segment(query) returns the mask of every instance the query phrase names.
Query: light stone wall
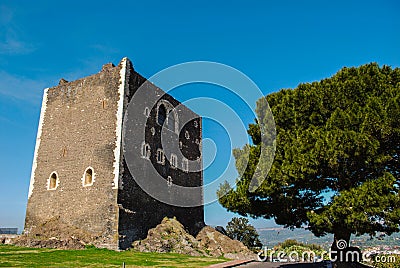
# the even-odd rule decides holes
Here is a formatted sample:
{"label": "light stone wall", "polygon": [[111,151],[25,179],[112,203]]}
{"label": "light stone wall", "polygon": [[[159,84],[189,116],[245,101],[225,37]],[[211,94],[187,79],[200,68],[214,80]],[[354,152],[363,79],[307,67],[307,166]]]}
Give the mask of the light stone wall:
{"label": "light stone wall", "polygon": [[[119,154],[115,153],[120,142],[116,130],[121,129],[118,125],[122,120],[117,113],[122,111],[121,102],[122,90],[118,90],[122,80],[120,76],[124,72],[125,60],[119,66],[106,68],[97,74],[68,83],[63,83],[45,91],[43,108],[45,107],[39,128],[41,133],[37,143],[37,151],[35,155],[33,176],[30,196],[28,200],[25,230],[56,217],[66,224],[77,227],[100,238],[95,242],[112,248],[117,246],[118,237],[117,232],[118,219],[117,190],[114,186],[115,170],[120,163]],[[95,174],[95,180],[92,186],[83,187],[81,178],[88,167],[92,167]],[[51,172],[57,172],[59,184],[55,190],[48,190],[46,185]]]}

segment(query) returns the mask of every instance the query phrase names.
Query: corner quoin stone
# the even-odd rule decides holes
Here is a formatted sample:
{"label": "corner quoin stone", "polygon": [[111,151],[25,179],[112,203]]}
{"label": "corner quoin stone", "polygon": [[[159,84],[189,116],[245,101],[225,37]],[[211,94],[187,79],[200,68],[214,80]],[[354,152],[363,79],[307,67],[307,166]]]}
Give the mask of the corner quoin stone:
{"label": "corner quoin stone", "polygon": [[[24,231],[28,233],[33,228],[55,218],[67,225],[78,229],[93,237],[92,245],[113,249],[125,249],[130,247],[133,241],[145,238],[148,230],[160,223],[164,217],[176,217],[191,234],[195,235],[204,225],[204,206],[192,207],[177,207],[163,203],[151,197],[138,186],[134,177],[146,178],[146,169],[155,167],[166,181],[167,192],[167,178],[173,178],[173,182],[183,186],[198,187],[198,191],[193,197],[203,204],[203,171],[189,172],[171,166],[168,155],[163,165],[157,162],[157,149],[161,147],[160,131],[164,128],[157,123],[159,105],[147,107],[148,111],[136,116],[147,116],[146,135],[144,143],[148,145],[152,153],[147,157],[141,157],[142,148],[132,148],[132,152],[122,152],[124,126],[123,121],[128,105],[136,91],[147,80],[135,71],[129,59],[123,58],[117,67],[107,63],[99,73],[71,82],[64,81],[56,86],[44,90],[31,175]],[[202,162],[201,149],[201,118],[173,98],[151,83],[146,83],[147,89],[154,94],[163,94],[160,101],[168,103],[173,107],[181,106],[178,116],[195,118],[179,128],[184,133],[190,133],[189,139],[180,133],[169,135],[182,145],[181,152],[188,160],[197,159],[200,166]],[[138,154],[133,169],[129,170],[125,160],[125,153]],[[133,133],[133,138],[141,137],[140,133]],[[142,105],[146,106],[146,100],[141,100]],[[184,159],[178,159],[178,167]],[[85,186],[85,178],[91,181]],[[59,230],[61,236],[64,230]]]}

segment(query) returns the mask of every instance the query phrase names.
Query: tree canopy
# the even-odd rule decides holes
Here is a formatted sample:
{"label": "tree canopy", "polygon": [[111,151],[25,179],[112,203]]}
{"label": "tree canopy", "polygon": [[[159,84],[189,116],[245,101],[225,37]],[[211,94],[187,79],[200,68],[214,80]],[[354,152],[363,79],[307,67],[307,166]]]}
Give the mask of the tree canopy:
{"label": "tree canopy", "polygon": [[[301,84],[296,89],[285,89],[262,98],[257,103],[257,122],[249,126],[248,132],[254,142],[234,151],[237,170],[246,170],[237,180],[236,188],[230,188],[226,182],[218,191],[219,201],[228,210],[244,216],[272,218],[279,224],[289,227],[306,227],[319,237],[332,232],[336,240],[343,239],[348,242],[351,234],[361,235],[366,234],[373,236],[378,232],[389,234],[399,231],[400,215],[400,199],[399,195],[400,181],[400,69],[371,63],[355,68],[344,68],[330,78],[311,83]],[[259,122],[269,121],[266,111],[269,103],[276,123],[276,150],[272,166],[268,173],[255,174],[257,164],[262,164],[266,160],[260,156],[263,141]],[[250,181],[254,175],[264,182],[254,191],[249,191]],[[243,161],[249,156],[249,161]]]}

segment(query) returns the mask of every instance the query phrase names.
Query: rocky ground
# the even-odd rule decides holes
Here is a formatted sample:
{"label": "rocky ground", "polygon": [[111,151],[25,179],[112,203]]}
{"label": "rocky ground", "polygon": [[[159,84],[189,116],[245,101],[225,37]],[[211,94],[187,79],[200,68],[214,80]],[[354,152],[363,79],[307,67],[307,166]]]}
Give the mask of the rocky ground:
{"label": "rocky ground", "polygon": [[230,259],[253,259],[257,256],[240,242],[235,240],[233,240],[217,231],[213,228],[208,226],[204,227],[198,234],[196,238],[186,232],[183,226],[175,219],[164,218],[162,222],[154,228],[149,230],[147,238],[133,243],[133,249],[143,252],[173,252],[195,256],[212,256],[216,257],[223,256]]}
{"label": "rocky ground", "polygon": [[27,247],[50,248],[75,249],[83,249],[89,241],[93,241],[93,237],[79,229],[78,228],[69,226],[61,222],[57,218],[53,218],[41,225],[33,228],[28,232],[13,239],[12,244]]}
{"label": "rocky ground", "polygon": [[[133,249],[142,252],[157,252],[162,253],[171,252],[195,256],[207,256],[218,257],[222,256],[231,259],[255,259],[256,255],[240,242],[232,239],[210,227],[206,225],[195,237],[186,232],[182,224],[175,219],[164,218],[162,222],[154,228],[149,230],[147,238],[133,243]],[[93,237],[79,229],[62,223],[56,218],[50,220],[42,225],[31,229],[28,233],[8,239],[1,239],[0,243],[7,243],[27,247],[50,248],[75,249],[82,249],[92,241],[100,239],[97,237]]]}
{"label": "rocky ground", "polygon": [[7,245],[12,244],[13,240],[17,238],[19,236],[17,235],[1,234],[0,235],[0,244],[5,244]]}

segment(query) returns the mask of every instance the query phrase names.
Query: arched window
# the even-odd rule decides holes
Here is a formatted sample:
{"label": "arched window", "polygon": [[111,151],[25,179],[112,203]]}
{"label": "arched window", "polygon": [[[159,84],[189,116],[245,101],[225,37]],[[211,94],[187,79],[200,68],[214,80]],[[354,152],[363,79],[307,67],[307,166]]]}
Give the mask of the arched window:
{"label": "arched window", "polygon": [[158,103],[157,114],[157,123],[162,126],[176,133],[178,133],[179,129],[179,120],[177,112],[172,104],[165,100],[161,100],[159,104]]}
{"label": "arched window", "polygon": [[58,187],[59,181],[58,176],[56,172],[52,172],[48,180],[48,182],[47,186],[48,190],[54,190]]}
{"label": "arched window", "polygon": [[177,166],[177,155],[173,154],[171,154],[170,163],[171,167],[176,168]]}
{"label": "arched window", "polygon": [[167,117],[167,112],[166,108],[164,104],[161,104],[158,108],[158,125],[159,123],[162,127]]}
{"label": "arched window", "polygon": [[189,163],[188,159],[184,158],[182,160],[182,169],[184,172],[188,172],[189,170]]}
{"label": "arched window", "polygon": [[82,178],[82,183],[84,187],[93,185],[94,179],[94,173],[93,168],[89,167],[85,170],[83,177]]}
{"label": "arched window", "polygon": [[145,107],[144,111],[144,115],[147,117],[149,117],[150,113],[150,109],[147,107]]}
{"label": "arched window", "polygon": [[150,159],[151,154],[150,145],[146,143],[142,143],[142,148],[141,152],[142,158]]}
{"label": "arched window", "polygon": [[167,183],[168,187],[171,187],[173,183],[172,177],[170,176],[168,176],[167,179]]}
{"label": "arched window", "polygon": [[163,165],[165,164],[165,160],[164,151],[162,149],[158,149],[157,152],[157,163],[163,164]]}

